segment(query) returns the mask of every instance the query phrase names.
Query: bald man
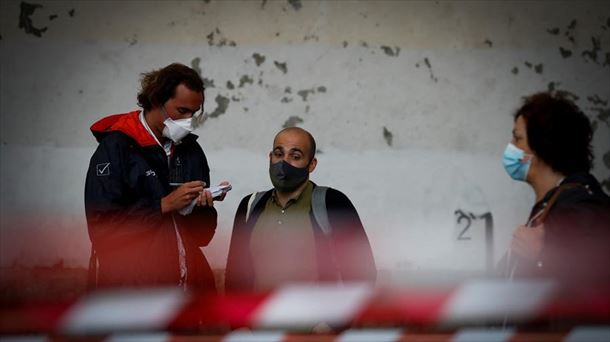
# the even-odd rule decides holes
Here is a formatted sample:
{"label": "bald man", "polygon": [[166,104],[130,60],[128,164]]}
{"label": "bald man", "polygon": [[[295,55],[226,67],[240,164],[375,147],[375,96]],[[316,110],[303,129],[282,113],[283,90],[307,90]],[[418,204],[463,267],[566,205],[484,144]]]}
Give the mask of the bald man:
{"label": "bald man", "polygon": [[308,179],[318,164],[315,156],[316,144],[312,135],[304,129],[293,127],[280,131],[274,138],[272,150],[269,154],[269,174],[273,188],[267,191],[252,194],[243,198],[236,213],[227,264],[225,285],[227,290],[267,290],[283,284],[296,282],[305,283],[355,281],[375,282],[376,270],[370,244],[356,210],[348,198],[340,191],[330,188],[318,186]]}

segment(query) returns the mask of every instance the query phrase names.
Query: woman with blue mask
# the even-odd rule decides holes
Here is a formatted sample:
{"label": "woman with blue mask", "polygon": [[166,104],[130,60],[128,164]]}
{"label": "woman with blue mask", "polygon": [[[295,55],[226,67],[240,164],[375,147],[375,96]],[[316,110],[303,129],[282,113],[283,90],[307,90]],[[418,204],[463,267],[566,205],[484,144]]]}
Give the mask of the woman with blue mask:
{"label": "woman with blue mask", "polygon": [[523,106],[516,112],[512,140],[504,150],[503,163],[508,175],[515,180],[527,182],[534,190],[536,201],[526,222],[515,230],[509,251],[501,264],[507,277],[537,277],[550,278],[568,285],[597,283],[610,284],[610,200],[595,177],[590,174],[593,158],[591,150],[592,129],[588,118],[575,104],[568,100],[548,93],[539,93],[527,98]]}

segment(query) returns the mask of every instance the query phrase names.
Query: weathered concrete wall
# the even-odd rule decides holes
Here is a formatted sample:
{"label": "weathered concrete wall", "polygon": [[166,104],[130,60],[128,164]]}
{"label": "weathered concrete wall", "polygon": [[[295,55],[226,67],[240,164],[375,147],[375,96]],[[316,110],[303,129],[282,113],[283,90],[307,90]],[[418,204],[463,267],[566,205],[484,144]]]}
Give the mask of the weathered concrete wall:
{"label": "weathered concrete wall", "polygon": [[225,202],[217,204],[221,220],[216,237],[205,250],[215,267],[224,266],[233,216],[240,199],[246,194],[271,187],[267,175],[267,156],[274,134],[285,125],[298,125],[311,131],[318,140],[320,162],[312,180],[342,190],[353,200],[367,229],[379,267],[396,280],[402,273],[479,269],[484,266],[484,213],[493,217],[495,259],[499,258],[508,244],[513,228],[524,221],[534,200],[529,186],[511,181],[501,166],[501,154],[511,135],[513,111],[519,106],[522,96],[551,88],[569,93],[594,121],[595,175],[610,185],[610,10],[607,2],[549,1],[526,2],[390,1],[208,1],[176,2],[61,1],[1,2],[0,145],[0,262],[51,263],[62,257],[70,264],[85,265],[89,249],[82,200],[85,171],[96,144],[87,127],[103,115],[134,110],[140,73],[177,61],[199,69],[207,82],[205,110],[213,116],[197,133],[211,164],[213,182],[229,179],[235,187]]}

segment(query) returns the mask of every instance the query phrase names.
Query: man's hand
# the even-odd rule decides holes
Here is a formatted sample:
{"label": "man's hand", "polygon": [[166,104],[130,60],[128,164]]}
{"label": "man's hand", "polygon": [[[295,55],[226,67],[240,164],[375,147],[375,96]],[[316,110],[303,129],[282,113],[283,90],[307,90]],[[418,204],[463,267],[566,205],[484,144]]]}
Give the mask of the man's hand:
{"label": "man's hand", "polygon": [[545,233],[543,224],[534,227],[520,226],[518,227],[513,234],[513,239],[511,243],[511,252],[521,257],[532,261],[536,261],[540,255],[544,244],[544,237]]}
{"label": "man's hand", "polygon": [[[226,192],[223,192],[219,197],[213,198],[210,192],[205,190],[199,195],[199,197],[197,203],[198,206],[208,206],[212,207],[213,205],[213,201],[215,200],[219,201],[223,201],[226,195]],[[219,184],[220,185],[229,185],[229,182],[225,181],[224,181]]]}
{"label": "man's hand", "polygon": [[162,213],[167,213],[176,211],[180,210],[188,205],[203,192],[204,186],[206,185],[205,182],[199,181],[191,181],[183,184],[166,196],[161,199],[161,205]]}

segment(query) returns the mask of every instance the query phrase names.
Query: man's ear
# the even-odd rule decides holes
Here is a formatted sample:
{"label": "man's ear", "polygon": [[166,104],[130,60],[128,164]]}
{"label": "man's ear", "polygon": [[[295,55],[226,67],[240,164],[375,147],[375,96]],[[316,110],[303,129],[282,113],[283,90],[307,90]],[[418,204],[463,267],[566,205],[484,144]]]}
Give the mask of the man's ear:
{"label": "man's ear", "polygon": [[315,169],[317,165],[317,159],[314,157],[310,163],[308,167],[308,169],[309,173],[313,172]]}

